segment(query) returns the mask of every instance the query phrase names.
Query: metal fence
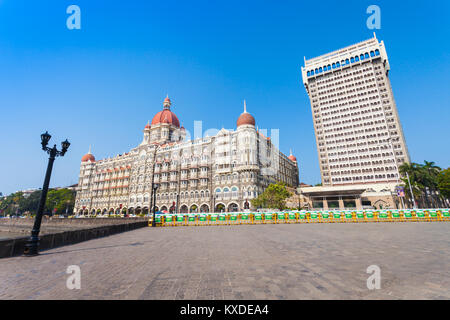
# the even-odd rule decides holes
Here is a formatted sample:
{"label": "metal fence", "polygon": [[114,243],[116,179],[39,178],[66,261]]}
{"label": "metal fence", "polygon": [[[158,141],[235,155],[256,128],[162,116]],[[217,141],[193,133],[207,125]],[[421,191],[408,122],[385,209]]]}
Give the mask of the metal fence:
{"label": "metal fence", "polygon": [[[450,221],[450,216],[449,209],[418,209],[388,210],[354,210],[332,211],[310,211],[268,212],[262,213],[258,212],[248,213],[204,213],[172,214],[156,215],[156,225],[161,227],[180,226],[208,226],[254,224],[272,224],[295,223],[356,223],[379,222],[439,222]],[[152,217],[149,221],[149,226],[152,226]]]}

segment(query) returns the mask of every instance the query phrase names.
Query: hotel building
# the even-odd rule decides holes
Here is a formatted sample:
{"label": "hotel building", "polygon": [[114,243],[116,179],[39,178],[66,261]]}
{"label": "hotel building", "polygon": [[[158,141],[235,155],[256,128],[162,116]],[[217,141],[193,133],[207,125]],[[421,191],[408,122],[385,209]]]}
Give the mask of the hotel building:
{"label": "hotel building", "polygon": [[310,99],[323,187],[324,186],[339,186],[383,183],[394,187],[399,178],[398,166],[410,160],[389,78],[390,65],[383,40],[379,42],[374,34],[373,38],[305,61],[301,69],[303,82]]}

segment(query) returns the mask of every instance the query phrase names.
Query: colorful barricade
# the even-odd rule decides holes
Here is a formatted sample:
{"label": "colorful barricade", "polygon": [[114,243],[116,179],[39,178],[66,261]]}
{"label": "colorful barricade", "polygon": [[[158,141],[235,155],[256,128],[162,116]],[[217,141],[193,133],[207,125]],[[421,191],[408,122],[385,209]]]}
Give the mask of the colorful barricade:
{"label": "colorful barricade", "polygon": [[354,213],[351,211],[344,211],[346,212],[342,212],[343,216],[344,222],[353,222],[354,220]]}
{"label": "colorful barricade", "polygon": [[199,225],[203,226],[208,225],[208,215],[203,213],[200,213],[198,216],[197,226],[198,225]]}
{"label": "colorful barricade", "polygon": [[253,216],[253,224],[262,224],[263,222],[263,217],[262,213],[254,213]]}
{"label": "colorful barricade", "polygon": [[185,218],[183,214],[176,214],[175,217],[174,222],[174,226],[181,226],[186,225],[186,223]]}
{"label": "colorful barricade", "polygon": [[197,225],[197,218],[196,214],[193,214],[191,213],[187,215],[187,217],[188,225],[193,226],[193,225]]}
{"label": "colorful barricade", "polygon": [[241,213],[243,214],[240,214],[239,224],[249,224],[251,223],[251,219],[250,215],[246,213]]}
{"label": "colorful barricade", "polygon": [[386,210],[382,210],[378,212],[377,213],[377,218],[378,222],[386,222],[390,221],[389,216],[390,218],[390,213]]}
{"label": "colorful barricade", "polygon": [[229,213],[227,219],[228,217],[228,224],[230,225],[234,225],[239,223],[238,220],[238,214],[236,213]]}
{"label": "colorful barricade", "polygon": [[163,226],[174,226],[173,221],[174,218],[173,215],[169,214],[165,214],[167,215],[162,216],[162,222]]}
{"label": "colorful barricade", "polygon": [[438,215],[438,210],[434,209],[432,209],[428,211],[430,221],[434,222],[437,221],[442,221],[442,220],[439,214]]}
{"label": "colorful barricade", "polygon": [[416,211],[416,215],[417,221],[429,221],[429,219],[428,212],[424,210],[420,209],[419,209],[417,210]]}
{"label": "colorful barricade", "polygon": [[449,209],[440,209],[440,214],[442,221],[450,221],[450,213]]}
{"label": "colorful barricade", "polygon": [[326,211],[322,212],[321,210],[320,214],[321,218],[321,222],[322,222],[326,223],[331,222],[331,216],[329,212]]}
{"label": "colorful barricade", "polygon": [[264,224],[271,224],[276,223],[275,219],[274,218],[274,214],[272,213],[265,213],[264,216]]}
{"label": "colorful barricade", "polygon": [[289,214],[288,212],[287,221],[289,223],[297,223],[297,221],[298,213],[294,212],[290,212]]}
{"label": "colorful barricade", "polygon": [[368,210],[364,212],[365,217],[365,221],[368,222],[374,222],[378,221],[376,219],[376,214],[375,212],[371,210]]}
{"label": "colorful barricade", "polygon": [[223,213],[219,214],[218,217],[217,224],[220,225],[226,225],[227,223],[227,215]]}
{"label": "colorful barricade", "polygon": [[337,223],[342,222],[343,222],[342,219],[343,218],[341,212],[337,211],[333,211],[332,214],[332,221]]}
{"label": "colorful barricade", "polygon": [[276,217],[276,223],[287,223],[286,218],[288,214],[284,212],[280,212],[278,213],[277,213],[275,217]]}
{"label": "colorful barricade", "polygon": [[415,221],[415,215],[412,210],[408,209],[406,209],[403,211],[404,221]]}
{"label": "colorful barricade", "polygon": [[310,212],[309,217],[309,222],[311,223],[315,223],[320,222],[320,217],[319,212],[315,211],[311,211],[313,212]]}
{"label": "colorful barricade", "polygon": [[401,210],[399,210],[395,209],[391,211],[391,221],[398,222],[400,222],[404,220],[403,215]]}
{"label": "colorful barricade", "polygon": [[307,213],[306,211],[300,211],[297,216],[298,216],[297,221],[297,222],[302,223],[306,223],[308,222]]}
{"label": "colorful barricade", "polygon": [[[186,226],[227,225],[250,224],[267,224],[290,223],[322,223],[339,222],[343,223],[358,222],[397,222],[410,221],[427,222],[450,221],[450,216],[449,209],[384,209],[382,210],[361,210],[355,211],[351,210],[341,211],[309,211],[303,210],[299,211],[255,213],[202,213],[198,214],[194,213],[186,214],[155,214],[155,221],[158,226]],[[149,220],[149,226],[152,226],[152,215]]]}
{"label": "colorful barricade", "polygon": [[364,211],[362,210],[358,210],[357,212],[356,210],[355,217],[356,218],[355,221],[358,222],[366,222],[364,214]]}
{"label": "colorful barricade", "polygon": [[208,224],[211,225],[218,225],[218,223],[217,223],[219,215],[214,213],[213,213],[208,216]]}

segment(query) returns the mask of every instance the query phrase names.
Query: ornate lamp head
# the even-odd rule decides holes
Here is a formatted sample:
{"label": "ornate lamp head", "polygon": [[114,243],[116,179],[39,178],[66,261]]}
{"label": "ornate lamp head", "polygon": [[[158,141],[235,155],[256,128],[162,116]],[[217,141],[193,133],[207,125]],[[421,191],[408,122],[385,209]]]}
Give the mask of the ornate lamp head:
{"label": "ornate lamp head", "polygon": [[48,143],[51,138],[51,136],[48,132],[47,130],[45,133],[41,134],[41,141],[42,149],[45,150],[46,146],[47,148]]}

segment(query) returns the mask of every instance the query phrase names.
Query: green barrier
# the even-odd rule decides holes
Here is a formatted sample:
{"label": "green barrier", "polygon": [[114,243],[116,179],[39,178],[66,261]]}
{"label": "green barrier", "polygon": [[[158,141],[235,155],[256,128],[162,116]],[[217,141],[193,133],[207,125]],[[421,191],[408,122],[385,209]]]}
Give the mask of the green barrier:
{"label": "green barrier", "polygon": [[399,219],[400,217],[400,212],[398,210],[394,210],[393,212],[392,210],[392,217],[396,219]]}
{"label": "green barrier", "polygon": [[222,214],[220,214],[219,217],[219,221],[226,221],[226,215]]}
{"label": "green barrier", "polygon": [[183,225],[184,223],[184,215],[180,214],[177,214],[175,217],[176,225]]}
{"label": "green barrier", "polygon": [[296,222],[296,213],[289,213],[288,216],[289,222],[291,223]]}
{"label": "green barrier", "polygon": [[353,219],[353,213],[351,212],[346,211],[345,214],[345,218],[348,219]]}
{"label": "green barrier", "polygon": [[386,212],[382,212],[384,211],[380,212],[378,216],[380,217],[378,218],[384,219],[388,219],[388,213]]}
{"label": "green barrier", "polygon": [[307,218],[306,212],[300,212],[298,215],[300,222],[305,222]]}
{"label": "green barrier", "polygon": [[203,214],[199,216],[199,221],[204,222],[208,221],[207,220],[207,219],[206,215]]}
{"label": "green barrier", "polygon": [[322,219],[329,219],[330,218],[330,214],[327,212],[321,212],[321,215]]}
{"label": "green barrier", "polygon": [[281,212],[277,213],[277,221],[282,222],[280,223],[286,222],[286,214],[284,212]]}
{"label": "green barrier", "polygon": [[315,220],[318,219],[318,213],[314,212],[311,212],[310,214],[310,218]]}
{"label": "green barrier", "polygon": [[412,211],[408,210],[405,210],[404,213],[405,218],[412,218]]}
{"label": "green barrier", "polygon": [[210,217],[210,221],[212,222],[216,222],[218,217],[218,215],[216,214],[211,214]]}
{"label": "green barrier", "polygon": [[364,211],[357,211],[356,213],[356,217],[359,219],[364,219]]}
{"label": "green barrier", "polygon": [[164,219],[165,224],[172,224],[173,222],[173,215],[166,215],[165,214]]}
{"label": "green barrier", "polygon": [[262,223],[262,214],[260,213],[255,213],[254,216],[254,223]]}
{"label": "green barrier", "polygon": [[442,213],[441,211],[443,217],[448,218],[450,218],[450,211],[447,209],[443,210],[442,209]]}
{"label": "green barrier", "polygon": [[265,213],[264,216],[264,221],[273,222],[273,214],[271,213]]}
{"label": "green barrier", "polygon": [[194,218],[196,218],[195,215],[193,215],[189,214],[188,217],[188,221],[191,222],[195,222],[196,219]]}
{"label": "green barrier", "polygon": [[372,211],[367,211],[366,213],[366,217],[369,219],[373,219],[374,217],[374,212]]}
{"label": "green barrier", "polygon": [[156,215],[155,218],[156,223],[161,223],[161,215]]}
{"label": "green barrier", "polygon": [[438,215],[437,210],[433,210],[429,211],[429,214],[432,219],[437,219],[438,217]]}
{"label": "green barrier", "polygon": [[341,217],[341,213],[339,212],[333,212],[333,218],[336,219],[340,219]]}
{"label": "green barrier", "polygon": [[423,210],[420,210],[416,211],[416,216],[419,218],[425,218],[426,216],[425,212]]}
{"label": "green barrier", "polygon": [[241,219],[240,217],[241,221],[248,221],[249,219],[249,215],[247,214],[241,214]]}

